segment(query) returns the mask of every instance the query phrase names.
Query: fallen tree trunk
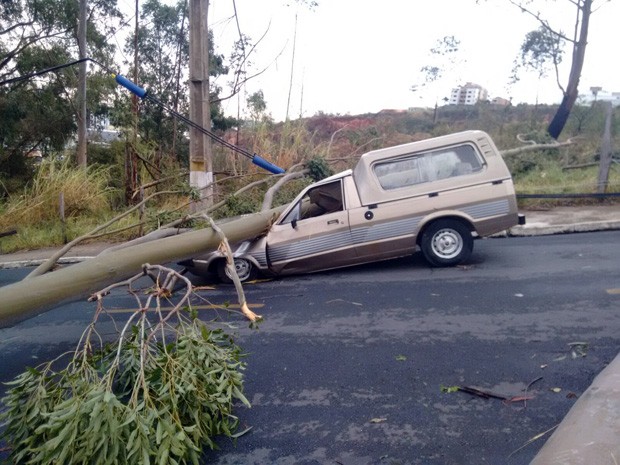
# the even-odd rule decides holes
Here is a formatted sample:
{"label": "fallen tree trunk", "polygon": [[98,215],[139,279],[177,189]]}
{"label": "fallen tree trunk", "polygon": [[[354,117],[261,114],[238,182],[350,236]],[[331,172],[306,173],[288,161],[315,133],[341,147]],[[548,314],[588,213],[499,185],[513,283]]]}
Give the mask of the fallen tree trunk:
{"label": "fallen tree trunk", "polygon": [[[207,228],[132,246],[101,255],[74,265],[0,288],[0,328],[11,326],[45,311],[71,297],[86,296],[104,286],[125,279],[134,274],[139,273],[144,263],[158,264],[183,260],[216,249],[221,241],[217,233]],[[281,211],[283,207],[250,215],[219,225],[230,242],[235,242],[255,237],[267,230],[274,216]]]}

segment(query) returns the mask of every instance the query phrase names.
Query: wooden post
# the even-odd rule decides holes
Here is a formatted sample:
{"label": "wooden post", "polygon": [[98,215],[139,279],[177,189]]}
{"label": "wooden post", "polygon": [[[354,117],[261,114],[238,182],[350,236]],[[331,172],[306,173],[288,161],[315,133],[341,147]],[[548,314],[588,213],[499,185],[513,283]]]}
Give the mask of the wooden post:
{"label": "wooden post", "polygon": [[607,187],[609,172],[612,160],[612,136],[611,131],[613,115],[613,108],[611,102],[606,102],[605,108],[606,110],[606,116],[603,136],[601,141],[600,160],[598,180],[598,193],[604,193]]}
{"label": "wooden post", "polygon": [[59,198],[59,212],[60,216],[62,233],[63,239],[63,243],[66,244],[68,243],[66,227],[65,212],[64,192],[61,192]]}

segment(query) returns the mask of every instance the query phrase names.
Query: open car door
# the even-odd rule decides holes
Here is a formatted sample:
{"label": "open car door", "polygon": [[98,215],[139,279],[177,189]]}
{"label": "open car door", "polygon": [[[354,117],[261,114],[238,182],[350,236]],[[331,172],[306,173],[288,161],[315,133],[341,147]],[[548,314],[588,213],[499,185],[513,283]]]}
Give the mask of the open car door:
{"label": "open car door", "polygon": [[344,266],[355,263],[356,256],[349,225],[348,211],[344,207],[344,198],[341,179],[311,187],[301,195],[285,216],[277,223],[272,226],[267,236],[267,258],[270,270],[278,274],[288,274],[300,272],[307,272]]}

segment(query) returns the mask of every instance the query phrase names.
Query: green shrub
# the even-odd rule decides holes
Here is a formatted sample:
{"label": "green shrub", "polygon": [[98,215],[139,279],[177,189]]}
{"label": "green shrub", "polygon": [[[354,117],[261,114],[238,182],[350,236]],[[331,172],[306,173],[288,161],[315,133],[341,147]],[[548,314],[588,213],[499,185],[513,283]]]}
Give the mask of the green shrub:
{"label": "green shrub", "polygon": [[[63,359],[48,362],[35,369],[29,368],[9,383],[10,389],[2,401],[5,407],[0,417],[5,426],[2,436],[11,448],[9,463],[34,465],[63,464],[198,464],[201,451],[205,448],[216,448],[215,436],[233,436],[239,420],[232,413],[233,403],[238,400],[250,406],[243,394],[243,381],[240,349],[229,336],[220,330],[210,330],[191,313],[179,311],[181,303],[164,317],[160,311],[160,298],[168,298],[169,292],[159,287],[150,292],[147,302],[157,301],[156,309],[148,311],[148,303],[130,317],[121,332],[118,342],[97,349],[99,335],[95,329],[96,320],[89,326],[65,368],[57,369]],[[170,279],[168,275],[156,280],[163,283]],[[175,326],[171,325],[170,316],[176,316]],[[155,267],[151,267],[145,272],[150,274]]]}
{"label": "green shrub", "polygon": [[309,171],[309,175],[315,182],[321,180],[330,176],[334,174],[332,169],[328,165],[326,160],[322,157],[315,157],[307,162],[306,165]]}

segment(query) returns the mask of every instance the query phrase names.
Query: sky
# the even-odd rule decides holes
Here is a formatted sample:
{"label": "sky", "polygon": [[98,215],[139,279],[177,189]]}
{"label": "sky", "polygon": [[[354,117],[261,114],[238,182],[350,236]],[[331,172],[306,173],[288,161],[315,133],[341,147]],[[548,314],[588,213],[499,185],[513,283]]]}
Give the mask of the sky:
{"label": "sky", "polygon": [[[240,30],[255,41],[265,35],[251,56],[250,74],[264,70],[261,75],[248,82],[243,91],[248,95],[262,89],[267,105],[267,112],[278,122],[288,115],[292,119],[321,113],[351,115],[377,112],[383,109],[406,109],[412,107],[431,107],[449,95],[451,89],[467,82],[473,82],[487,88],[490,97],[512,98],[513,103],[558,103],[562,96],[552,70],[546,78],[538,79],[536,72],[525,73],[517,84],[509,85],[510,74],[525,34],[539,26],[535,19],[504,0],[437,0],[318,0],[318,6],[312,9],[293,0],[235,0]],[[620,43],[620,0],[595,0],[594,5],[598,9],[592,16],[585,64],[579,93],[588,93],[591,86],[600,86],[607,91],[620,92],[620,64],[615,51]],[[237,23],[233,20],[233,0],[210,0],[209,20],[217,51],[227,56],[238,35]],[[460,42],[457,66],[446,65],[442,79],[413,92],[409,89],[424,82],[423,66],[433,63],[430,50],[442,37],[454,35]],[[536,8],[547,8],[541,13],[558,29],[571,34],[575,20],[575,8],[570,0],[534,0]],[[560,72],[560,82],[566,85],[571,51],[568,47]],[[226,114],[237,115],[237,103],[236,99],[223,104]],[[228,78],[221,77],[217,83],[224,87]]]}

